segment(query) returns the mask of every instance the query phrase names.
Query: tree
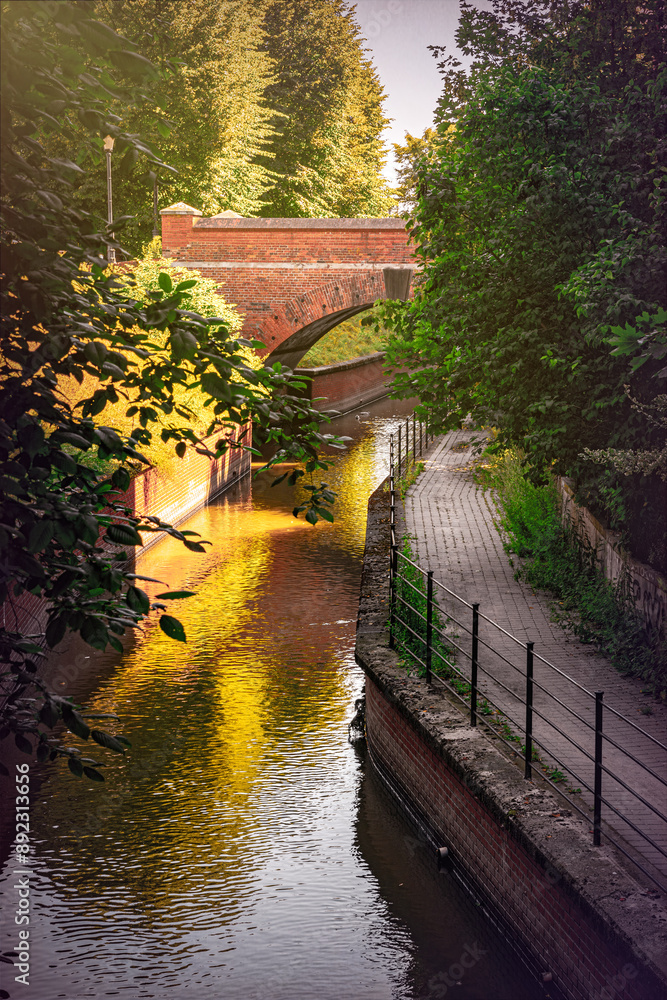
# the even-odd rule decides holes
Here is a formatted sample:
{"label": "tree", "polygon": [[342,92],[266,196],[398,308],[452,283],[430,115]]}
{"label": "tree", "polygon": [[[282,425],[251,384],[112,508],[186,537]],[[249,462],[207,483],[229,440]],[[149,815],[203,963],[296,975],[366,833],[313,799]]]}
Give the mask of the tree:
{"label": "tree", "polygon": [[[465,5],[457,41],[474,62],[468,74],[443,58],[444,92],[438,108],[438,154],[420,170],[421,191],[413,232],[425,267],[415,302],[403,309],[391,307],[395,329],[388,351],[395,364],[410,364],[414,373],[398,379],[406,393],[420,396],[443,428],[458,425],[468,415],[499,428],[499,445],[518,444],[526,450],[536,476],[547,467],[577,478],[581,498],[605,514],[605,496],[616,496],[606,513],[625,509],[625,522],[612,525],[626,530],[637,555],[662,567],[667,563],[665,485],[655,473],[626,478],[589,460],[604,449],[660,451],[664,444],[664,427],[645,416],[660,388],[664,365],[658,350],[646,353],[644,365],[629,365],[616,340],[621,329],[640,330],[659,348],[667,285],[665,128],[664,3],[660,0],[639,4],[617,0],[578,4],[498,1],[490,14]],[[638,526],[651,518],[655,531],[648,534]],[[648,342],[638,335],[633,350]]]}
{"label": "tree", "polygon": [[[141,104],[109,103],[121,127],[130,134],[139,134],[171,169],[147,172],[140,161],[124,163],[125,171],[114,179],[115,200],[125,214],[135,216],[124,228],[124,245],[135,256],[147,241],[154,226],[153,186],[157,184],[158,208],[179,201],[200,206],[210,216],[228,208],[243,215],[257,215],[271,172],[257,160],[269,135],[269,114],[261,98],[270,76],[270,61],[260,49],[263,5],[242,0],[193,0],[187,4],[173,0],[96,0],[94,14],[133,43],[135,49],[162,69],[161,73],[145,83],[145,99]],[[55,155],[65,155],[90,168],[76,186],[80,205],[101,219],[106,217],[106,189],[99,148],[89,148],[82,128],[75,128],[68,138],[58,131],[49,143]]]}
{"label": "tree", "polygon": [[400,208],[403,214],[410,215],[416,207],[419,193],[419,170],[421,165],[427,163],[432,159],[437,143],[437,130],[427,127],[421,137],[416,137],[406,132],[404,145],[397,143],[393,144],[397,166],[397,174],[398,186],[397,191]]}
{"label": "tree", "polygon": [[380,174],[385,158],[381,135],[387,121],[382,112],[383,91],[371,62],[365,58],[353,12],[342,0],[273,0],[267,5],[263,28],[264,37],[262,47],[272,61],[272,77],[263,94],[272,115],[272,133],[262,161],[274,172],[274,179],[264,199],[263,216],[290,217],[382,216],[387,213],[393,200]]}
{"label": "tree", "polygon": [[[158,287],[138,292],[129,269],[105,266],[109,247],[121,248],[75,198],[75,179],[86,173],[82,165],[50,154],[49,137],[62,133],[81,142],[89,154],[99,147],[99,137],[111,133],[125,159],[145,161],[150,169],[167,169],[148,144],[126,130],[110,108],[136,106],[146,99],[144,83],[159,79],[159,70],[110,27],[94,18],[94,4],[62,1],[3,3],[1,208],[2,230],[2,310],[0,374],[0,485],[4,495],[0,528],[0,598],[8,609],[26,593],[49,603],[46,634],[33,637],[3,626],[0,632],[4,702],[0,720],[0,737],[13,732],[17,747],[41,758],[65,756],[74,775],[102,779],[95,762],[50,738],[47,731],[62,720],[72,733],[123,753],[124,741],[90,728],[73,703],[52,693],[37,671],[40,658],[73,630],[95,649],[120,648],[119,637],[155,610],[162,628],[173,639],[185,641],[182,627],[163,602],[187,596],[165,592],[152,607],[133,570],[133,553],[144,532],[164,530],[198,552],[205,543],[154,518],[140,519],[120,502],[118,493],[127,487],[133,463],[144,463],[155,431],[181,456],[190,445],[214,457],[225,452],[224,428],[253,419],[277,449],[274,461],[304,460],[306,473],[324,467],[318,450],[333,437],[319,432],[320,415],[298,399],[290,370],[254,368],[247,361],[248,342],[240,340],[223,318],[202,316],[190,308],[195,279],[173,281],[168,272],[159,274]],[[188,427],[187,393],[201,389],[209,396],[211,417],[205,436]],[[137,425],[128,433],[100,422],[105,409],[124,399]],[[311,486],[311,503],[302,506],[308,520],[329,519],[330,490]],[[60,388],[67,379],[82,384],[87,377],[92,389],[74,404]],[[81,459],[90,452],[117,465],[111,477],[98,473]],[[203,439],[219,431],[221,437],[212,449]]]}

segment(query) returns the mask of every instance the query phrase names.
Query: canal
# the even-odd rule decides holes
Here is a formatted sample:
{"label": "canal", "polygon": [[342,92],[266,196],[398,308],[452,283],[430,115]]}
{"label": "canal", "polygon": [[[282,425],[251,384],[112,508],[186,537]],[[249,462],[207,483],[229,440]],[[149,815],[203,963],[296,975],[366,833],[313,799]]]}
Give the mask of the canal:
{"label": "canal", "polygon": [[[238,1000],[412,1000],[450,996],[465,1000],[534,1000],[545,995],[477,907],[448,873],[438,872],[431,851],[396,806],[365,759],[363,746],[348,741],[348,725],[364,682],[353,655],[367,499],[387,473],[388,435],[397,425],[397,402],[383,401],[366,416],[341,418],[335,430],[355,438],[327,478],[340,493],[335,524],[311,526],[292,517],[293,495],[285,484],[272,488],[273,472],[245,481],[193,517],[187,526],[215,544],[202,556],[166,539],[141,560],[140,572],[197,595],[178,603],[188,645],[169,640],[151,621],[120,658],[91,658],[95,687],[82,671],[60,684],[91,711],[116,713],[122,721],[108,725],[133,743],[127,758],[106,754],[105,785],[78,780],[59,765],[32,766],[40,789],[31,804],[31,859],[30,986],[14,984],[12,966],[2,964],[4,996],[41,1000],[115,997]],[[16,930],[10,917],[3,931],[2,952],[13,950]],[[10,898],[14,864],[7,864],[3,877]],[[154,594],[166,589],[164,584],[145,584]]]}

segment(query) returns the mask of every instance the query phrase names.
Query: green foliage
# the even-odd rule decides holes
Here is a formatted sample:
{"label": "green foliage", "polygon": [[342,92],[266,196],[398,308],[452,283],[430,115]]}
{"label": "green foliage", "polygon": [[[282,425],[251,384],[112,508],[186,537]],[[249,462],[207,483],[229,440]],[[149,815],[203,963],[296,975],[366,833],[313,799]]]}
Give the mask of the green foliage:
{"label": "green foliage", "polygon": [[592,643],[607,656],[620,672],[640,677],[649,683],[656,694],[667,695],[667,642],[646,626],[633,600],[627,581],[621,580],[617,586],[611,586],[598,568],[594,552],[587,548],[562,521],[558,496],[553,481],[538,486],[529,478],[524,455],[515,451],[507,451],[479,469],[480,481],[496,490],[498,499],[499,527],[504,536],[505,549],[522,560],[516,573],[534,588],[546,590],[556,598],[552,606],[554,619],[572,630],[583,642]]}
{"label": "green foliage", "polygon": [[[141,82],[157,79],[159,71],[140,57],[129,42],[92,17],[92,4],[62,1],[4,4],[2,68],[3,134],[1,167],[2,259],[0,382],[0,457],[3,500],[0,527],[0,597],[5,615],[0,637],[2,696],[0,734],[13,733],[19,749],[68,758],[77,777],[87,773],[76,752],[43,733],[61,721],[83,740],[88,728],[68,701],[53,694],[38,675],[39,658],[75,631],[94,649],[122,651],[120,637],[154,611],[173,638],[184,639],[162,603],[150,603],[134,572],[133,553],[145,532],[166,531],[191,551],[204,552],[204,543],[154,517],[139,518],[122,500],[135,464],[145,464],[155,432],[181,456],[189,445],[214,458],[227,449],[224,434],[208,449],[203,438],[252,420],[276,448],[273,462],[304,461],[311,471],[329,466],[318,455],[325,444],[342,444],[318,429],[322,418],[296,395],[301,386],[289,370],[259,368],[249,361],[249,343],[238,339],[225,317],[203,315],[191,309],[195,286],[167,269],[157,274],[157,287],[138,286],[128,268],[106,268],[109,247],[118,245],[80,206],[71,183],[85,168],[49,154],[47,137],[79,130],[92,157],[101,135],[112,134],[123,156],[161,166],[148,144],[123,130],[112,107],[140,105],[146,98]],[[45,634],[27,635],[11,628],[16,601],[40,598],[49,613]],[[200,388],[206,392],[209,416],[204,435],[192,426],[184,396]],[[104,425],[95,418],[120,403],[137,421],[131,430]],[[110,477],[80,460],[89,452],[116,467]],[[88,386],[76,401],[61,386]],[[119,85],[118,68],[133,81]],[[309,521],[319,517],[308,503]]]}
{"label": "green foliage", "polygon": [[433,159],[438,139],[438,134],[435,129],[428,127],[424,131],[421,137],[416,137],[406,132],[404,145],[393,143],[396,163],[397,167],[396,171],[398,186],[396,191],[402,214],[411,215],[416,207],[418,201],[420,180],[419,173],[420,168]]}
{"label": "green foliage", "polygon": [[[664,386],[664,312],[667,301],[666,205],[667,163],[662,136],[667,125],[662,2],[652,0],[640,6],[613,0],[584,5],[503,0],[489,14],[466,5],[457,38],[474,63],[467,74],[445,59],[435,150],[420,170],[420,195],[412,231],[424,267],[413,303],[385,306],[385,322],[395,330],[388,343],[388,360],[410,370],[396,379],[402,395],[418,395],[441,430],[458,426],[470,414],[479,424],[499,427],[499,445],[524,447],[535,471],[551,465],[579,482],[590,505],[602,468],[590,453],[649,451],[655,458],[665,446],[665,428],[645,415]],[[661,568],[667,567],[667,532],[646,533],[641,526],[647,519],[662,524],[667,504],[667,488],[656,472],[642,470],[619,479],[635,554]]]}
{"label": "green foliage", "polygon": [[[163,165],[146,172],[140,161],[120,161],[115,148],[112,156],[114,179],[114,204],[123,216],[134,216],[123,227],[123,245],[135,256],[160,220],[154,218],[153,195],[157,184],[158,210],[176,201],[186,201],[210,216],[228,208],[243,215],[257,215],[262,195],[270,181],[270,171],[257,161],[269,134],[269,115],[261,97],[270,75],[270,63],[260,50],[263,3],[259,2],[192,0],[186,4],[178,0],[95,0],[93,15],[133,42],[139,52],[161,68],[147,84],[143,103],[114,102],[111,107],[121,128],[131,134],[141,134],[158,154]],[[80,126],[53,136],[52,146],[89,168],[77,185],[77,202],[97,218],[106,219],[106,187],[104,165],[99,149],[88,152]]]}
{"label": "green foliage", "polygon": [[384,350],[386,345],[386,332],[382,329],[377,329],[373,326],[363,325],[362,317],[356,316],[341,323],[317,342],[299,362],[299,367],[303,368],[323,366],[364,356]]}
{"label": "green foliage", "polygon": [[266,6],[262,47],[272,62],[272,75],[263,97],[271,112],[273,133],[265,147],[264,164],[273,171],[273,181],[265,196],[262,217],[335,217],[386,216],[394,200],[381,173],[385,158],[381,135],[387,122],[382,110],[383,91],[371,62],[366,58],[353,13],[342,0],[272,0]]}
{"label": "green foliage", "polygon": [[[381,174],[384,158],[381,134],[387,121],[382,112],[383,93],[371,64],[365,58],[353,15],[340,0],[188,0],[94,0],[94,15],[131,41],[137,52],[160,67],[160,72],[145,82],[143,102],[113,101],[110,106],[121,130],[143,136],[160,159],[147,171],[141,161],[113,151],[114,204],[122,216],[133,216],[123,224],[123,244],[134,257],[160,222],[154,215],[154,190],[159,210],[178,200],[197,206],[208,216],[230,209],[242,215],[327,216],[386,215],[392,200]],[[77,202],[98,219],[106,219],[106,182],[101,140],[90,150],[82,123],[70,120],[68,130],[51,135],[49,145],[54,155],[65,156],[90,169],[76,180]],[[117,68],[127,78],[132,67],[123,65]]]}

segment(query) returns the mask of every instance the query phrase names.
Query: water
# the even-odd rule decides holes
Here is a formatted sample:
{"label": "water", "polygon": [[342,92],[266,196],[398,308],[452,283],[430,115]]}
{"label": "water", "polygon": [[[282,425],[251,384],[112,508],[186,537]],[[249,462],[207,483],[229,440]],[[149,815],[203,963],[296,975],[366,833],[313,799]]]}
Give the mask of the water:
{"label": "water", "polygon": [[[348,743],[348,724],[364,680],[352,657],[368,494],[385,476],[388,435],[397,421],[377,415],[383,404],[365,422],[347,418],[338,429],[357,438],[328,480],[341,494],[334,525],[310,526],[292,517],[293,493],[284,485],[271,489],[271,474],[249,481],[193,517],[187,526],[215,543],[204,557],[168,540],[146,553],[140,571],[197,594],[177,607],[189,640],[186,646],[171,641],[151,622],[120,659],[98,658],[92,676],[73,675],[61,684],[96,712],[116,712],[122,721],[107,727],[131,739],[133,749],[126,759],[104,752],[106,784],[79,781],[61,767],[31,768],[42,789],[31,803],[31,985],[14,984],[12,967],[1,965],[8,995],[36,1000],[115,997],[247,1000],[411,1000],[455,996],[461,1000],[529,1000],[544,996],[459,886],[437,871],[431,853],[383,789],[360,748]],[[6,953],[16,944],[10,861],[5,869],[9,915],[0,947]],[[146,584],[153,595],[165,589],[164,584]]]}

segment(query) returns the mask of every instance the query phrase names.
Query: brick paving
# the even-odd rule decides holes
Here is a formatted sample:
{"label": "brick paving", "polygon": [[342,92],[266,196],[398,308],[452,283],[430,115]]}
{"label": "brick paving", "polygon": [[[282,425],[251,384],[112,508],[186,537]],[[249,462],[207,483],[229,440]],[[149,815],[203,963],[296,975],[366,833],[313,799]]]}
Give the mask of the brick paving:
{"label": "brick paving", "polygon": [[[550,722],[534,716],[534,734],[544,748],[543,761],[562,766],[568,780],[560,787],[582,787],[582,793],[574,798],[587,812],[593,800],[585,785],[593,786],[593,763],[585,753],[594,754],[594,699],[556,671],[563,671],[589,692],[604,691],[604,731],[622,750],[605,741],[603,763],[612,774],[603,773],[603,827],[667,889],[667,860],[656,847],[667,852],[667,788],[624,752],[667,779],[667,752],[650,738],[667,744],[667,707],[641,693],[642,682],[619,675],[610,662],[551,621],[550,600],[517,579],[494,522],[496,511],[492,492],[476,486],[472,477],[468,445],[473,433],[457,430],[437,440],[428,451],[425,470],[405,498],[405,526],[420,567],[434,571],[434,579],[468,603],[480,603],[480,690],[515,724],[511,727],[523,737],[525,711],[522,705],[525,684],[526,640],[535,642],[535,706]],[[471,611],[437,587],[439,604],[460,647],[469,652]],[[456,666],[464,673],[469,673],[469,658],[459,652]],[[612,713],[612,708],[641,728],[641,733]],[[504,635],[489,622],[494,622],[520,641],[516,643]],[[654,814],[639,796],[663,813],[664,819]],[[632,829],[629,819],[645,836]]]}

